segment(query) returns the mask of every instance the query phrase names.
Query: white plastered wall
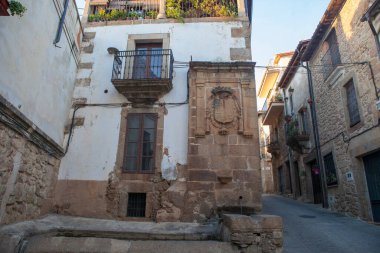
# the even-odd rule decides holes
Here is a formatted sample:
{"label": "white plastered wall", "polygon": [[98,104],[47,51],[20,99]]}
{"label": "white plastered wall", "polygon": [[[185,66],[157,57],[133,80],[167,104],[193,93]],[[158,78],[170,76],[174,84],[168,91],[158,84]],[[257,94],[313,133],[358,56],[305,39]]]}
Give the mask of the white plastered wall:
{"label": "white plastered wall", "polygon": [[[63,7],[63,0],[47,1],[33,1],[19,0],[28,9],[22,17],[14,16],[0,16],[0,94],[46,134],[60,145],[63,145],[64,129],[70,108],[76,72],[76,62],[70,50],[71,45],[63,32],[58,47],[53,45],[59,22],[59,15],[54,3],[60,2]],[[74,39],[79,31],[68,31],[74,34]],[[72,15],[71,10],[66,15]]]}
{"label": "white plastered wall", "polygon": [[[92,54],[85,54],[81,56],[82,62],[94,62],[92,70],[80,70],[77,77],[81,78],[90,75],[92,84],[88,87],[77,87],[74,92],[74,98],[86,98],[88,103],[115,103],[126,102],[125,98],[116,91],[111,82],[113,56],[108,54],[107,47],[114,47],[120,50],[126,50],[129,34],[146,34],[159,33],[170,34],[170,49],[172,49],[175,61],[188,62],[192,59],[194,61],[230,62],[230,48],[245,48],[245,38],[231,38],[231,27],[242,27],[242,22],[206,22],[202,23],[176,23],[106,26],[86,28],[86,32],[97,32],[94,41],[94,50]],[[58,179],[85,180],[107,180],[109,174],[115,167],[120,128],[121,108],[86,107],[78,111],[77,116],[85,117],[84,126],[75,128],[68,154],[62,160]],[[188,112],[188,104],[178,106],[166,106],[168,112],[164,120],[164,131],[163,146],[168,148],[172,160],[181,164],[187,164]],[[160,102],[185,102],[187,95],[187,75],[188,67],[180,68],[174,66],[173,88],[170,92],[160,99]],[[103,92],[108,89],[108,93]]]}

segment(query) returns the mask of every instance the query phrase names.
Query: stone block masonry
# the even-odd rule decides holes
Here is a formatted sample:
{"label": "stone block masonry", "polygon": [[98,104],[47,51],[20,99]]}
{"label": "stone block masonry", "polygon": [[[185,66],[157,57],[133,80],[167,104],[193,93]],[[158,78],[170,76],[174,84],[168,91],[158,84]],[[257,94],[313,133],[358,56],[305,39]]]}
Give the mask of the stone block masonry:
{"label": "stone block masonry", "polygon": [[[371,203],[368,197],[368,188],[364,165],[361,158],[379,149],[380,132],[378,129],[379,115],[375,105],[377,99],[374,89],[374,83],[378,86],[380,79],[376,73],[380,73],[380,68],[375,39],[367,22],[359,22],[369,5],[368,1],[347,0],[340,11],[339,16],[331,25],[319,47],[315,51],[310,61],[310,66],[321,64],[326,51],[326,38],[331,30],[335,30],[340,58],[343,65],[335,68],[329,76],[324,76],[322,69],[318,71],[312,70],[316,108],[322,155],[333,154],[336,172],[337,184],[328,187],[329,206],[332,210],[371,221]],[[351,81],[353,82],[360,120],[357,124],[351,127],[347,101],[346,84]],[[368,64],[358,64],[364,62],[370,62],[375,74],[373,81]],[[347,173],[351,173],[353,180],[348,180]],[[370,146],[370,141],[377,142]]]}
{"label": "stone block masonry", "polygon": [[48,154],[40,148],[30,142],[10,128],[0,123],[0,215],[0,224],[6,224],[34,218],[52,211],[52,206],[53,192],[57,178],[59,162],[59,160]]}
{"label": "stone block masonry", "polygon": [[0,229],[0,252],[19,252],[23,250],[27,252],[78,252],[84,249],[89,252],[125,252],[129,253],[142,252],[205,253],[277,253],[282,252],[283,232],[282,220],[279,216],[263,215],[246,216],[240,215],[224,215],[219,223],[215,221],[204,224],[169,222],[162,223],[144,222],[131,222],[52,215],[48,215],[42,219],[24,222],[14,225],[5,226]]}
{"label": "stone block masonry", "polygon": [[261,208],[261,180],[259,162],[258,129],[255,97],[250,95],[255,93],[253,70],[254,64],[249,62],[227,63],[192,62],[190,66],[190,87],[189,142],[187,190],[186,206],[182,219],[186,221],[204,221],[218,214],[226,212],[240,212],[243,208],[243,212],[259,212]]}

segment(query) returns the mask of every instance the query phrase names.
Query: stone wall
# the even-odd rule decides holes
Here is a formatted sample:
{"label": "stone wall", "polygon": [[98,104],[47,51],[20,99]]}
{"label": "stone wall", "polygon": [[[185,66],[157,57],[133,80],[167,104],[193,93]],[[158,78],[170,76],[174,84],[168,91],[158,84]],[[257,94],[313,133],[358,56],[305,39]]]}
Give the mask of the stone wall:
{"label": "stone wall", "polygon": [[240,212],[241,205],[246,212],[257,212],[261,210],[261,182],[258,131],[255,89],[252,63],[224,63],[192,62],[190,66],[190,100],[188,174],[186,206],[184,220],[194,220],[201,221],[211,217],[220,212],[229,211]]}
{"label": "stone wall", "polygon": [[0,224],[6,224],[34,218],[47,213],[52,210],[52,205],[53,191],[57,178],[59,160],[49,155],[44,151],[28,141],[22,136],[0,122],[0,204]]}
{"label": "stone wall", "polygon": [[[348,0],[331,26],[336,30],[341,63],[350,63],[336,68],[325,80],[322,68],[313,68],[312,72],[319,131],[323,155],[333,152],[338,180],[338,184],[328,189],[330,207],[335,210],[355,216],[369,219],[369,202],[367,198],[367,189],[364,169],[359,157],[371,151],[367,150],[356,157],[352,155],[353,146],[351,142],[355,142],[357,146],[364,146],[368,142],[363,137],[362,133],[370,131],[373,139],[380,139],[379,132],[375,130],[380,116],[375,106],[376,98],[374,89],[374,82],[378,84],[380,80],[380,64],[374,37],[367,22],[361,22],[360,19],[369,7],[369,0]],[[352,79],[354,81],[361,121],[353,127],[349,126],[349,117],[346,104],[346,95],[344,85]],[[319,48],[315,52],[309,64],[314,65],[320,65],[322,58],[326,52],[326,48],[323,42],[329,33],[328,31],[322,40]],[[347,180],[346,172],[353,172],[354,181]],[[373,81],[368,63],[361,64],[358,62],[369,62],[375,74]]]}

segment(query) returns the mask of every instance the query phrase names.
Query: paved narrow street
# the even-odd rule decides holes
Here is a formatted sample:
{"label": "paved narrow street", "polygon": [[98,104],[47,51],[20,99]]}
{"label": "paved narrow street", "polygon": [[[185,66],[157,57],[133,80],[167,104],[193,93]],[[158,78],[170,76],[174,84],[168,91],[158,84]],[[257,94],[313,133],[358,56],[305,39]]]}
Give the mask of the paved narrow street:
{"label": "paved narrow street", "polygon": [[316,205],[303,203],[301,202],[275,195],[263,195],[263,213],[277,215],[283,217],[284,227],[284,253],[355,253],[362,252],[360,253],[380,252],[380,226],[371,225],[357,219],[344,216],[324,209]]}

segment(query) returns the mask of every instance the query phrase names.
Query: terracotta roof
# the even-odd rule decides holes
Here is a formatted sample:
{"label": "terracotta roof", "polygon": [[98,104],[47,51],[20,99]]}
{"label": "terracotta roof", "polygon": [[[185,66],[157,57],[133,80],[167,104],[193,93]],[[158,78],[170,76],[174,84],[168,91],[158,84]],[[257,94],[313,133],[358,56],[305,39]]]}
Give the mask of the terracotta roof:
{"label": "terracotta roof", "polygon": [[303,53],[302,61],[309,61],[311,58],[314,52],[320,43],[321,40],[339,13],[346,1],[347,0],[331,0],[326,10],[315,31],[306,50],[304,54]]}
{"label": "terracotta roof", "polygon": [[309,44],[310,40],[302,40],[304,41],[300,41],[286,69],[279,82],[279,87],[282,88],[286,88],[294,76],[297,71],[297,66],[299,66],[301,59],[302,56],[304,52]]}

